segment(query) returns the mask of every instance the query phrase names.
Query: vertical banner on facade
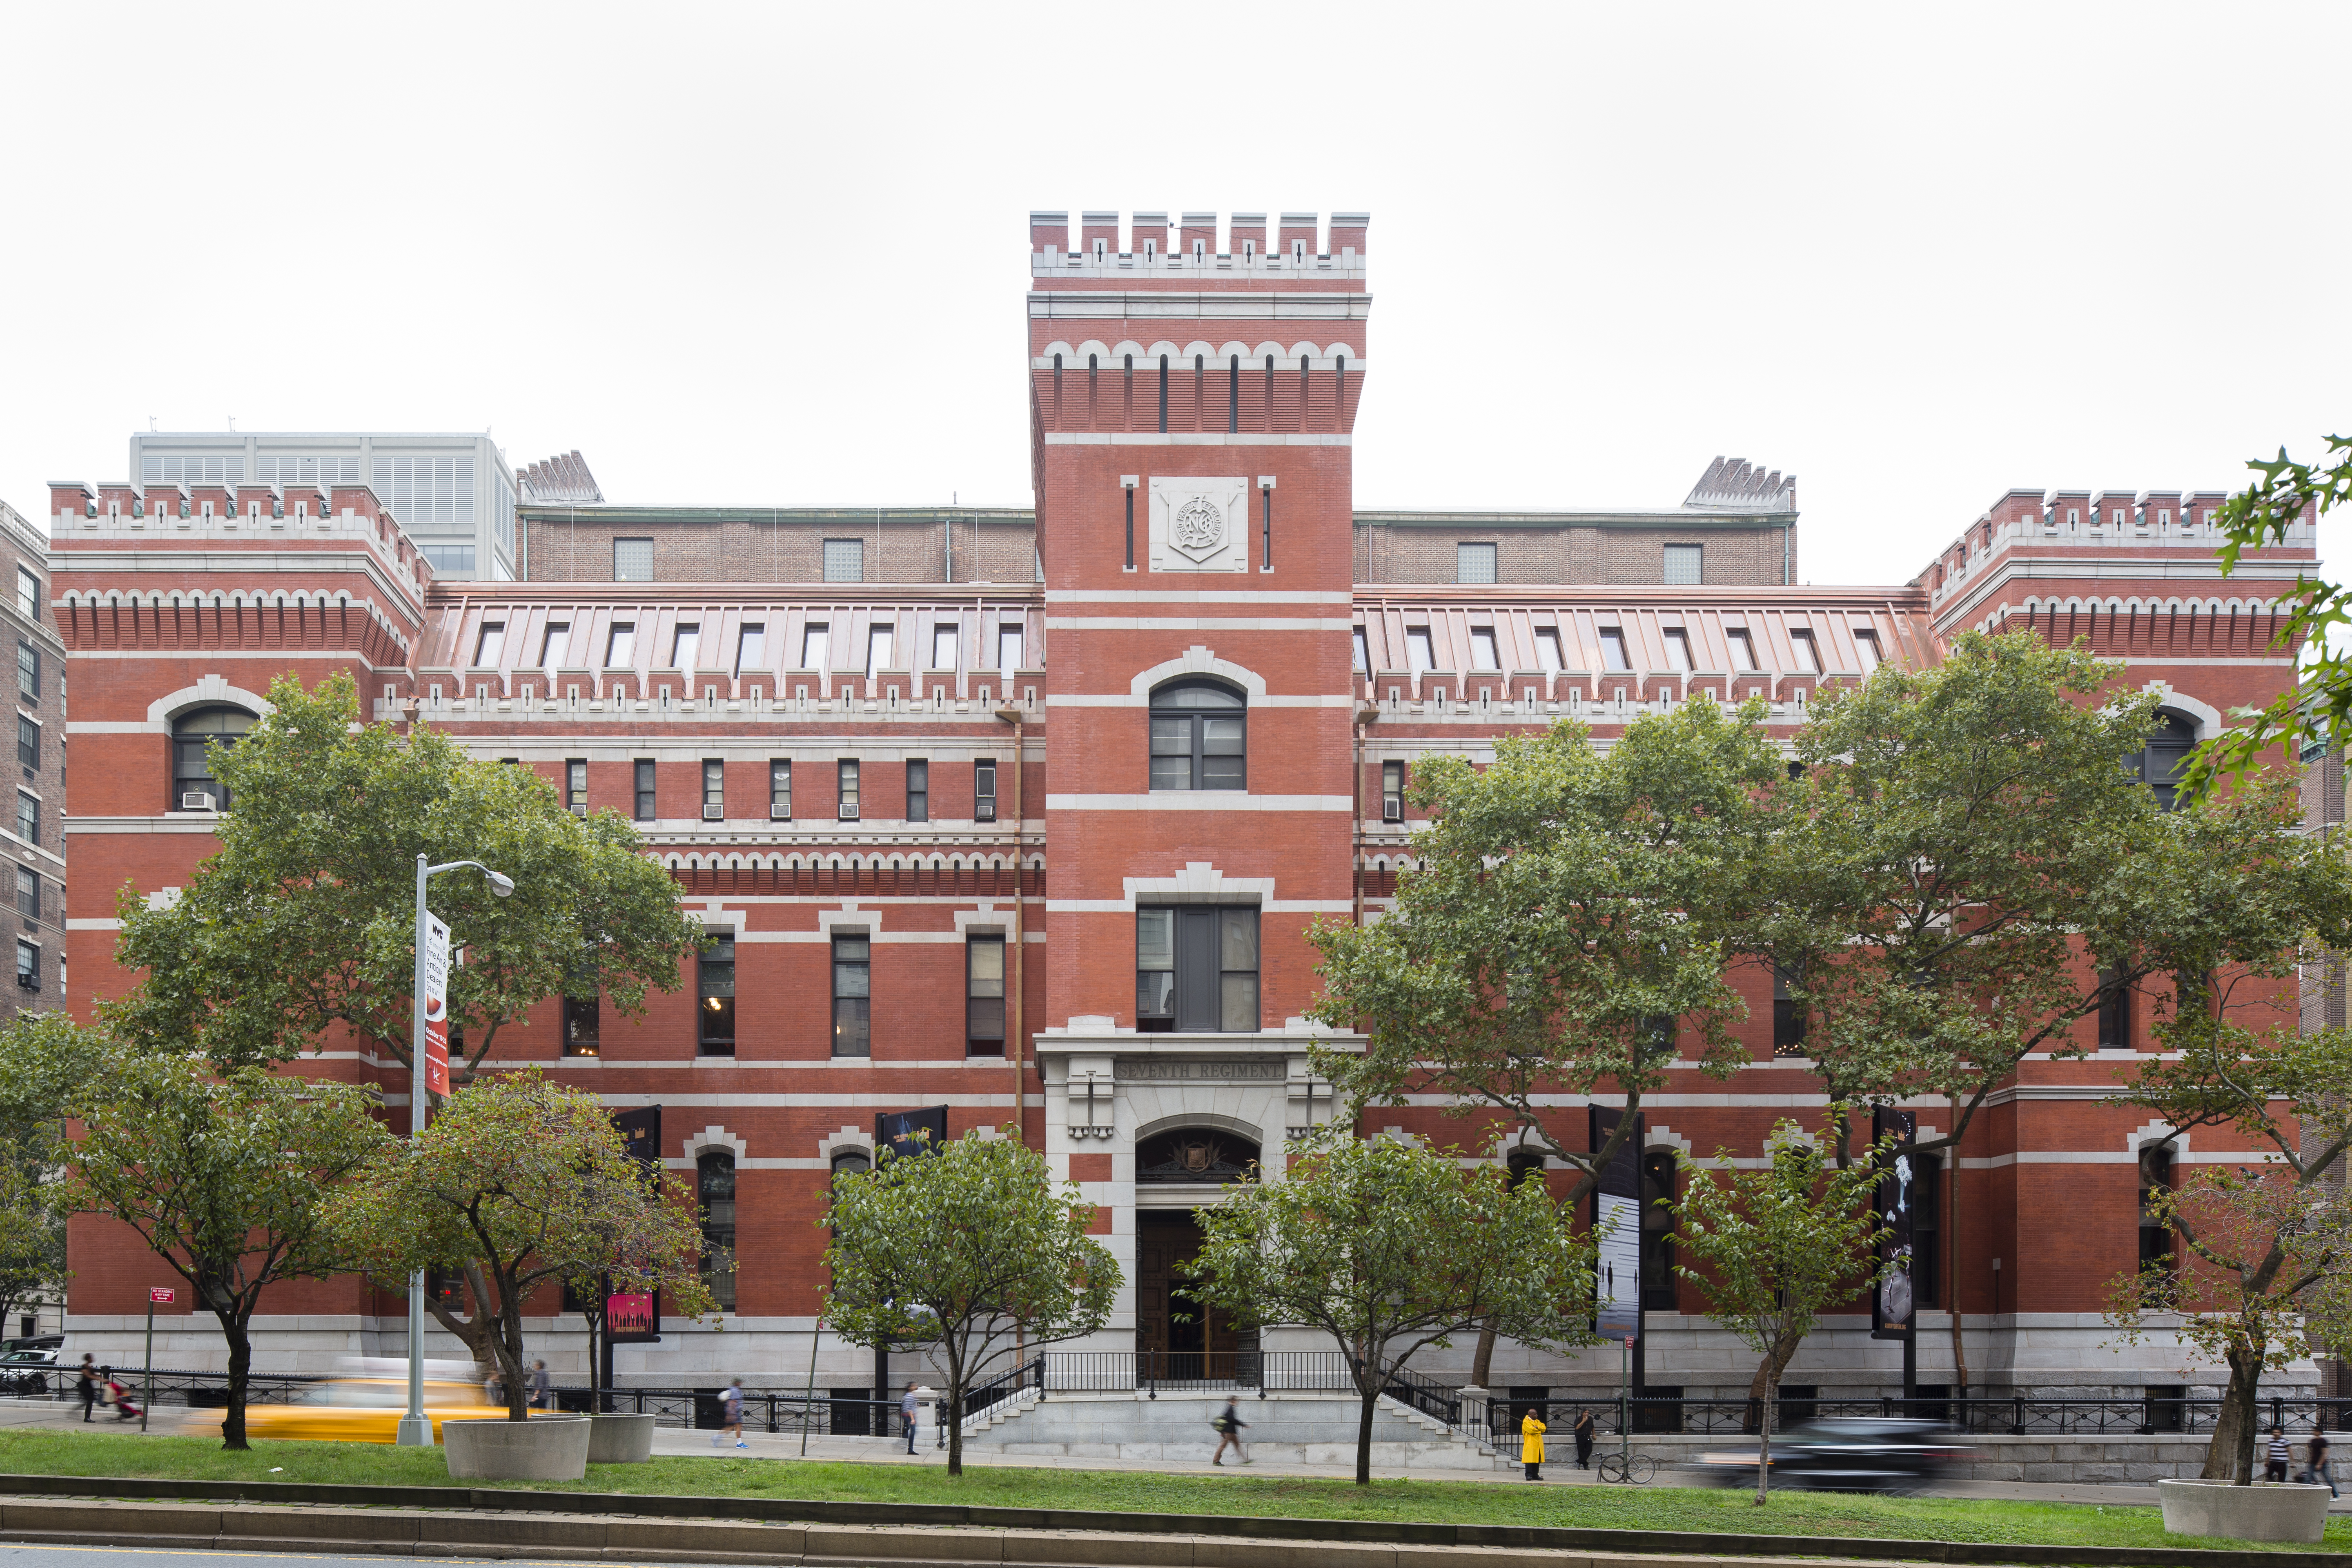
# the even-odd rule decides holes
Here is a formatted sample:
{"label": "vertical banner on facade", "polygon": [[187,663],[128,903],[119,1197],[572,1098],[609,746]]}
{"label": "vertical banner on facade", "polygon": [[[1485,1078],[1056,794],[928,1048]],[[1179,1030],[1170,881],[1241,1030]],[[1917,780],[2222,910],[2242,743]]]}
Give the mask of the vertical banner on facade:
{"label": "vertical banner on facade", "polygon": [[1916,1113],[1874,1107],[1872,1130],[1874,1145],[1891,1134],[1897,1148],[1875,1188],[1874,1204],[1883,1235],[1879,1256],[1891,1266],[1873,1293],[1872,1338],[1902,1342],[1912,1336],[1915,1293],[1911,1276],[1915,1175],[1910,1151],[1916,1140]]}
{"label": "vertical banner on facade", "polygon": [[431,1093],[446,1097],[450,1093],[448,1061],[447,976],[450,951],[450,929],[428,910],[425,916],[425,934],[423,961],[426,1087]]}
{"label": "vertical banner on facade", "polygon": [[[604,1331],[609,1343],[660,1343],[658,1292],[612,1292],[608,1282],[605,1294]],[[661,1158],[662,1107],[656,1105],[610,1111],[610,1117],[630,1157],[658,1174]]]}
{"label": "vertical banner on facade", "polygon": [[[1637,1117],[1633,1131],[1599,1175],[1593,1222],[1599,1237],[1596,1328],[1602,1338],[1628,1342],[1640,1334],[1642,1226],[1640,1173],[1641,1119]],[[1598,1152],[1622,1121],[1622,1111],[1591,1106],[1588,1148]]]}
{"label": "vertical banner on facade", "polygon": [[938,1152],[948,1140],[948,1106],[942,1105],[911,1111],[881,1113],[877,1115],[875,1138],[877,1155],[895,1157]]}

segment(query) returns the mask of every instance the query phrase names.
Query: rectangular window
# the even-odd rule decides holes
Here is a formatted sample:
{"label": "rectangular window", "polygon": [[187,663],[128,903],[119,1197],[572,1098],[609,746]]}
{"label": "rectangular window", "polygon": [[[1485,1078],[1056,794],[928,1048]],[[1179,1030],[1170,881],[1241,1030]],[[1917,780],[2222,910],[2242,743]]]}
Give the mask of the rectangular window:
{"label": "rectangular window", "polygon": [[1415,672],[1435,668],[1432,637],[1429,627],[1408,627],[1406,633],[1407,669]]}
{"label": "rectangular window", "polygon": [[1733,670],[1740,672],[1755,672],[1759,670],[1750,633],[1744,628],[1729,628],[1726,633]]}
{"label": "rectangular window", "polygon": [[905,820],[911,822],[927,822],[930,819],[929,807],[928,761],[921,759],[909,759],[906,764],[906,806]]}
{"label": "rectangular window", "polygon": [[1538,668],[1548,672],[1558,672],[1565,668],[1559,633],[1557,628],[1544,627],[1536,631],[1536,647]]}
{"label": "rectangular window", "polygon": [[1663,635],[1669,668],[1675,671],[1686,672],[1695,668],[1686,631],[1680,628],[1667,628]]}
{"label": "rectangular window", "polygon": [[974,764],[974,821],[979,822],[992,822],[998,820],[997,776],[997,762],[992,759],[978,759]]}
{"label": "rectangular window", "polygon": [[833,1055],[837,1058],[871,1058],[871,984],[870,940],[865,935],[836,935],[832,943],[833,985]]}
{"label": "rectangular window", "polygon": [[1022,668],[1024,649],[1024,629],[1019,623],[1002,623],[998,630],[998,668],[1008,683],[1004,696],[1009,700],[1012,695],[1009,683],[1013,672]]}
{"label": "rectangular window", "polygon": [[1803,1005],[1790,996],[1791,986],[1801,978],[1796,971],[1786,965],[1775,963],[1773,992],[1773,1052],[1776,1058],[1799,1058],[1804,1056],[1804,1043],[1807,1032],[1807,1017]]}
{"label": "rectangular window", "polygon": [[828,668],[829,653],[829,628],[826,623],[811,622],[804,626],[803,657],[799,668],[811,670],[823,670]]}
{"label": "rectangular window", "polygon": [[1457,543],[1457,583],[1465,584],[1491,584],[1497,581],[1497,544],[1488,543]]}
{"label": "rectangular window", "polygon": [[19,939],[16,945],[17,983],[20,988],[27,991],[37,992],[42,988],[41,950],[37,945]]}
{"label": "rectangular window", "polygon": [[958,643],[958,628],[950,623],[940,623],[933,626],[932,650],[929,668],[935,670],[954,670],[957,667]]}
{"label": "rectangular window", "polygon": [[28,771],[36,770],[39,767],[41,727],[37,721],[21,713],[18,717],[18,737],[17,743],[20,766]]}
{"label": "rectangular window", "polygon": [[859,787],[859,762],[855,759],[840,759],[837,763],[838,792],[837,818],[844,820],[858,819],[860,816]]}
{"label": "rectangular window", "polygon": [[2103,969],[2098,977],[2101,984],[2109,988],[2100,1001],[2096,1015],[2096,1042],[2098,1048],[2126,1050],[2134,1048],[2132,1026],[2131,987],[2120,983],[2120,974],[2113,969]]}
{"label": "rectangular window", "polygon": [[1006,983],[1005,938],[1000,934],[972,934],[967,940],[967,1055],[972,1057],[1003,1057],[1005,1053],[1006,1027]]}
{"label": "rectangular window", "polygon": [[17,831],[19,837],[30,844],[37,844],[39,840],[40,801],[31,795],[20,792],[17,804]]}
{"label": "rectangular window", "polygon": [[1258,911],[1255,908],[1186,906],[1137,910],[1138,1028],[1145,1032],[1251,1032],[1259,1026],[1258,973]]}
{"label": "rectangular window", "polygon": [[650,821],[656,818],[656,763],[649,759],[639,759],[635,762],[634,815],[635,820]]}
{"label": "rectangular window", "polygon": [[32,620],[38,621],[41,600],[41,581],[32,571],[20,567],[16,570],[17,605],[20,614]]}
{"label": "rectangular window", "polygon": [[567,759],[565,765],[565,802],[567,808],[575,815],[584,816],[588,814],[587,763],[585,759]]}
{"label": "rectangular window", "polygon": [[1629,672],[1632,668],[1622,628],[1602,627],[1599,633],[1604,670],[1615,672]]}
{"label": "rectangular window", "polygon": [[740,677],[746,668],[760,671],[765,665],[764,623],[747,623],[741,626],[739,636],[738,654],[733,673]]}
{"label": "rectangular window", "polygon": [[735,939],[731,931],[712,934],[699,953],[698,967],[698,1054],[705,1056],[733,1057],[736,1044],[736,982]]}
{"label": "rectangular window", "polygon": [[485,621],[480,627],[474,663],[475,668],[494,668],[498,667],[503,653],[505,625],[504,621]]}
{"label": "rectangular window", "polygon": [[881,671],[893,668],[895,636],[893,627],[877,626],[869,628],[868,651],[866,674],[869,679],[875,679]]}
{"label": "rectangular window", "polygon": [[570,622],[551,621],[545,627],[538,666],[551,674],[569,654]]}
{"label": "rectangular window", "polygon": [[1663,584],[1673,585],[1697,585],[1703,582],[1703,546],[1696,544],[1668,544],[1664,547]]}
{"label": "rectangular window", "polygon": [[1866,675],[1878,668],[1882,661],[1881,649],[1874,631],[1856,628],[1853,635],[1862,673]]}
{"label": "rectangular window", "polygon": [[792,816],[792,763],[786,759],[772,759],[770,765],[771,781],[771,819],[775,820],[790,820]]}
{"label": "rectangular window", "polygon": [[1940,1220],[1944,1206],[1940,1193],[1942,1159],[1937,1154],[1912,1154],[1916,1183],[1912,1195],[1912,1256],[1909,1268],[1915,1307],[1940,1306],[1940,1274],[1943,1248],[1940,1239]]}
{"label": "rectangular window", "polygon": [[564,997],[562,1003],[563,1036],[563,1056],[597,1058],[601,1053],[601,1003],[598,997],[579,998]]}
{"label": "rectangular window", "polygon": [[28,919],[37,920],[41,912],[41,882],[37,872],[29,867],[19,866],[16,869],[17,900],[20,914]]}
{"label": "rectangular window", "polygon": [[702,816],[706,821],[725,819],[724,784],[724,764],[721,759],[705,759],[702,763]]}
{"label": "rectangular window", "polygon": [[628,668],[634,666],[634,638],[635,627],[633,622],[616,622],[611,627],[604,663],[605,668]]}
{"label": "rectangular window", "polygon": [[1471,631],[1471,666],[1474,670],[1494,670],[1500,669],[1496,632],[1492,627],[1474,627]]}
{"label": "rectangular window", "polygon": [[17,657],[20,695],[27,700],[38,701],[41,694],[40,651],[29,643],[20,640],[17,648]]}
{"label": "rectangular window", "polygon": [[828,539],[824,542],[823,552],[824,580],[827,582],[854,583],[863,582],[863,541],[855,539]]}
{"label": "rectangular window", "polygon": [[673,643],[673,657],[669,667],[685,672],[696,670],[699,649],[699,623],[680,623],[676,627]]}
{"label": "rectangular window", "polygon": [[1391,760],[1382,763],[1381,819],[1386,822],[1401,822],[1404,819],[1402,793],[1405,776],[1405,765],[1402,760]]}
{"label": "rectangular window", "polygon": [[1820,673],[1822,667],[1812,632],[1806,629],[1791,630],[1790,637],[1799,670],[1809,673]]}
{"label": "rectangular window", "polygon": [[1368,635],[1367,629],[1361,626],[1353,628],[1352,640],[1353,668],[1358,674],[1370,674]]}
{"label": "rectangular window", "polygon": [[654,580],[653,541],[649,538],[614,539],[614,580],[617,582],[650,582]]}

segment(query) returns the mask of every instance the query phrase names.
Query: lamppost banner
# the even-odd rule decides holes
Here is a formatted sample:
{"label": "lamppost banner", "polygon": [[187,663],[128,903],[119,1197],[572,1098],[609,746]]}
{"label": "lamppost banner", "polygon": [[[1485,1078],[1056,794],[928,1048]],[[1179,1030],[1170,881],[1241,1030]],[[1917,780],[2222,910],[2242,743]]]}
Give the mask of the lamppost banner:
{"label": "lamppost banner", "polygon": [[[1641,1265],[1642,1228],[1640,1170],[1641,1119],[1636,1117],[1636,1128],[1601,1173],[1595,1195],[1594,1223],[1601,1235],[1596,1260],[1598,1294],[1596,1330],[1602,1337],[1633,1342],[1641,1332]],[[1598,1152],[1616,1131],[1624,1113],[1595,1105],[1589,1108],[1589,1149]]]}
{"label": "lamppost banner", "polygon": [[1873,1142],[1893,1136],[1897,1148],[1877,1185],[1874,1202],[1882,1233],[1881,1256],[1894,1266],[1877,1282],[1872,1296],[1872,1339],[1906,1341],[1913,1335],[1916,1300],[1913,1263],[1916,1173],[1910,1150],[1916,1137],[1916,1113],[1874,1107]]}
{"label": "lamppost banner", "polygon": [[425,916],[425,936],[423,959],[426,1085],[429,1092],[446,1097],[450,1093],[446,989],[450,945],[450,929],[428,910]]}

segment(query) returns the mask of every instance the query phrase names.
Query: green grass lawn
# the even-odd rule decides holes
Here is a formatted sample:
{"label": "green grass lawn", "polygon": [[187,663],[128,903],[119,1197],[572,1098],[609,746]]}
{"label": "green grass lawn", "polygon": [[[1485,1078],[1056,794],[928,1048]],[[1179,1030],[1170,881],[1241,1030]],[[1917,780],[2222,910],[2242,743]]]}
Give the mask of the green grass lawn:
{"label": "green grass lawn", "polygon": [[[2156,1508],[1781,1492],[1759,1510],[1746,1490],[1576,1486],[1540,1487],[1499,1480],[1381,1480],[1365,1489],[1335,1479],[1213,1473],[1104,1472],[1040,1468],[976,1467],[953,1479],[941,1468],[670,1457],[641,1466],[594,1466],[583,1483],[513,1483],[541,1490],[990,1505],[1171,1514],[1316,1518],[2147,1547],[2221,1544],[2165,1534]],[[441,1450],[360,1444],[257,1441],[248,1453],[225,1452],[214,1438],[0,1430],[0,1473],[450,1487]],[[2324,1550],[2352,1553],[2352,1521],[2330,1521]]]}

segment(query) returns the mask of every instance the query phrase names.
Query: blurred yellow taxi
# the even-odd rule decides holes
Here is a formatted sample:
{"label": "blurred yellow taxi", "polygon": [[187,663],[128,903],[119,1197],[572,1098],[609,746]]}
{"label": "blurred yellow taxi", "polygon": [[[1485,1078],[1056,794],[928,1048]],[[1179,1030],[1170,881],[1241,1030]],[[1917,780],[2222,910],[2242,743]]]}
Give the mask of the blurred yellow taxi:
{"label": "blurred yellow taxi", "polygon": [[[407,1405],[407,1388],[404,1379],[337,1379],[305,1387],[297,1402],[247,1406],[247,1435],[252,1438],[394,1443]],[[504,1408],[485,1404],[480,1388],[462,1383],[427,1382],[424,1393],[425,1408],[438,1443],[444,1420],[494,1419],[504,1414]],[[204,1418],[202,1429],[218,1430],[219,1415]]]}

